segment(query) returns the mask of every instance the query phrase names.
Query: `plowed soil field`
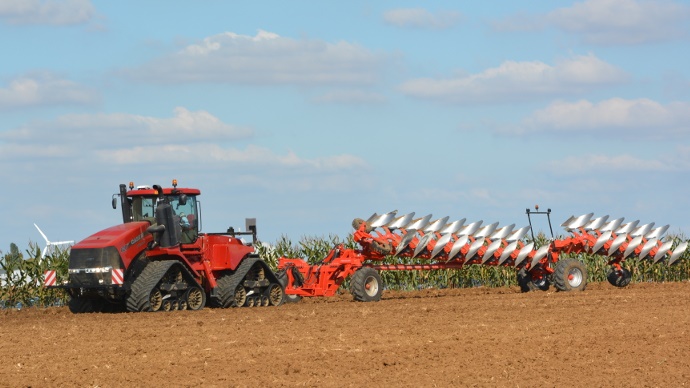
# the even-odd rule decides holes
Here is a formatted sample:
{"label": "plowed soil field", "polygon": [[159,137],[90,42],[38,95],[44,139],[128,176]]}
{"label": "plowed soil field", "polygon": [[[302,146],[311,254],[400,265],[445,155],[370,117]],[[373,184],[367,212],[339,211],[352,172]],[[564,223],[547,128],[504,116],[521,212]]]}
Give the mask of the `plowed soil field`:
{"label": "plowed soil field", "polygon": [[511,387],[576,386],[677,387],[690,385],[690,282],[659,284],[635,284],[620,290],[605,284],[590,284],[584,293],[538,292],[523,294],[517,289],[424,290],[417,292],[386,292],[378,303],[356,303],[346,294],[332,298],[311,299],[281,306],[158,313],[72,314],[65,308],[31,309],[0,312],[0,386],[70,386],[97,387],[144,386],[391,386],[466,386]]}

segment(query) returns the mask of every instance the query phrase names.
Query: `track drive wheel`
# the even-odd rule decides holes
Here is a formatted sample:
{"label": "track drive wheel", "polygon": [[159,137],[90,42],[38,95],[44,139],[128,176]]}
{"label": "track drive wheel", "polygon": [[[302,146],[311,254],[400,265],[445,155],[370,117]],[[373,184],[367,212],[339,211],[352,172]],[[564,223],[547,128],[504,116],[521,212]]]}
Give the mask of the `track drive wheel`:
{"label": "track drive wheel", "polygon": [[203,309],[206,303],[206,293],[199,287],[195,286],[191,286],[187,291],[185,295],[186,304],[186,308],[194,311]]}
{"label": "track drive wheel", "polygon": [[278,306],[282,304],[284,300],[284,293],[283,289],[280,284],[276,283],[272,283],[274,284],[269,285],[266,295],[268,299],[269,305],[274,306]]}
{"label": "track drive wheel", "polygon": [[607,271],[607,279],[610,284],[614,286],[622,288],[626,286],[630,283],[632,278],[631,273],[628,269],[622,268],[622,266],[620,270],[616,270],[613,266]]}
{"label": "track drive wheel", "polygon": [[351,290],[354,300],[363,302],[380,301],[383,290],[383,286],[381,278],[377,271],[369,267],[363,267],[355,272],[351,279]]}
{"label": "track drive wheel", "polygon": [[540,279],[533,279],[532,274],[523,268],[518,271],[517,277],[517,281],[519,285],[522,292],[528,292],[540,290],[542,291],[546,291],[550,288],[550,283],[547,277],[545,275]]}
{"label": "track drive wheel", "polygon": [[556,263],[555,270],[552,276],[552,280],[556,288],[560,291],[584,291],[587,283],[587,270],[584,264],[578,260],[573,258],[560,260]]}

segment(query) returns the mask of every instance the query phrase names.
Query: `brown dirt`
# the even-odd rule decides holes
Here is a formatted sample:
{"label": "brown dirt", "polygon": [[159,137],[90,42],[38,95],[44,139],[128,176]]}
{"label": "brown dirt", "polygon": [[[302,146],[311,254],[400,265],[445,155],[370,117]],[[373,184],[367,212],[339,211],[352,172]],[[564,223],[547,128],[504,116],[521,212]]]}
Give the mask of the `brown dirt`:
{"label": "brown dirt", "polygon": [[0,386],[362,386],[366,385],[383,386],[675,386],[690,385],[690,282],[659,284],[635,284],[620,290],[605,284],[591,284],[584,293],[536,292],[522,295],[517,289],[426,290],[412,293],[386,292],[379,303],[356,303],[347,294],[331,298],[311,299],[274,308],[207,309],[197,312],[97,314],[72,315],[66,308],[32,309],[0,312]]}

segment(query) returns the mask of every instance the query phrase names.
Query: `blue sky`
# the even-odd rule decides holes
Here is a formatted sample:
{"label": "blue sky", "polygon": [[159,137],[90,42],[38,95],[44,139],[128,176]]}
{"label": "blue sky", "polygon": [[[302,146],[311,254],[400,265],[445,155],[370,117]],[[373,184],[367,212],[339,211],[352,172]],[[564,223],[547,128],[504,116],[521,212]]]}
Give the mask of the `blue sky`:
{"label": "blue sky", "polygon": [[554,224],[585,212],[670,225],[670,232],[690,232],[690,49],[690,2],[626,0],[512,2],[428,1],[273,2],[179,1],[154,2],[67,0],[0,0],[0,39],[4,52],[0,68],[0,177],[4,185],[0,250],[42,239],[32,224],[37,223],[52,240],[80,239],[118,222],[120,216],[109,204],[120,183],[168,185],[176,177],[182,186],[200,188],[204,231],[213,232],[244,225],[244,217],[257,217],[260,238],[271,243],[283,234],[295,240],[302,236],[347,235],[353,218],[394,210],[477,221],[526,224],[525,209],[536,204],[553,210]]}

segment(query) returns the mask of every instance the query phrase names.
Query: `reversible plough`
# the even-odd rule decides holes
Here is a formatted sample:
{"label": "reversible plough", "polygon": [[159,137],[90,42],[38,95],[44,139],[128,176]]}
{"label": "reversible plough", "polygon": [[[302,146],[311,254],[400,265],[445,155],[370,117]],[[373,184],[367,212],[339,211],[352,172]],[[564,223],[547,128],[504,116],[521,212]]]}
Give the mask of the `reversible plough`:
{"label": "reversible plough", "polygon": [[[672,251],[673,240],[664,241],[663,237],[670,226],[654,227],[654,223],[639,225],[639,221],[623,223],[623,218],[609,220],[609,216],[594,218],[593,213],[570,218],[561,224],[570,235],[560,238],[553,238],[538,248],[534,242],[524,242],[523,238],[531,231],[531,225],[516,229],[515,224],[499,227],[498,222],[482,226],[483,220],[466,224],[466,219],[450,222],[448,217],[433,220],[431,215],[414,219],[414,212],[400,216],[394,211],[382,215],[374,214],[366,220],[358,219],[353,220],[354,239],[361,249],[345,248],[342,244],[333,248],[321,262],[311,265],[299,258],[280,258],[278,275],[285,288],[286,297],[291,301],[310,296],[333,296],[343,282],[350,277],[351,292],[356,301],[376,301],[380,299],[383,287],[378,271],[429,270],[459,269],[469,265],[503,266],[514,267],[518,272],[518,282],[522,291],[545,290],[552,284],[560,291],[584,290],[587,282],[587,270],[584,264],[572,256],[579,254],[592,254],[606,257],[610,266],[607,278],[612,285],[623,287],[630,283],[632,273],[621,264],[631,257],[650,260],[654,263],[666,262],[669,266],[676,263],[687,248],[688,242],[682,242]],[[416,264],[386,264],[382,261],[389,257],[416,259]],[[531,212],[547,215],[551,227],[549,212]],[[574,254],[562,259],[563,254]]]}

